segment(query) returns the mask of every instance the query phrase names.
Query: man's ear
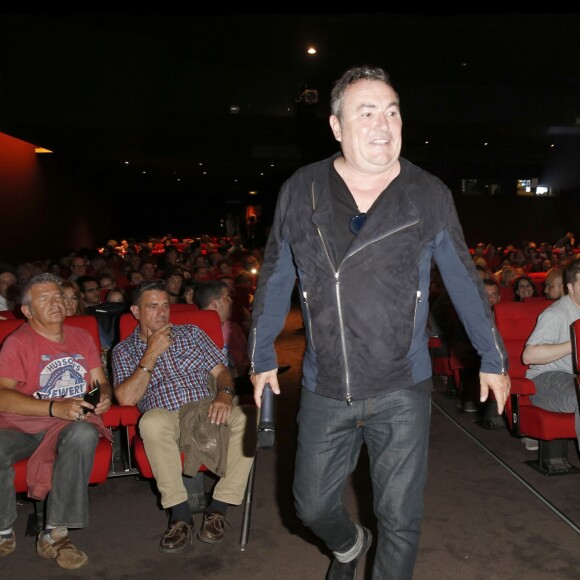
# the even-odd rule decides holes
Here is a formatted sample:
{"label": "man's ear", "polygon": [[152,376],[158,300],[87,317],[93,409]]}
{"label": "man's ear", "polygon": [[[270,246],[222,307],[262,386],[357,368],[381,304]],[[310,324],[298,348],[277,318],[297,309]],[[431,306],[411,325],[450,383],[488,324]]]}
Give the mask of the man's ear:
{"label": "man's ear", "polygon": [[21,310],[24,315],[27,319],[31,319],[32,317],[32,313],[30,307],[27,305],[21,305]]}
{"label": "man's ear", "polygon": [[334,136],[336,140],[340,142],[341,140],[341,125],[339,120],[337,116],[335,115],[331,115],[329,119],[329,122]]}
{"label": "man's ear", "polygon": [[130,307],[130,311],[131,311],[136,320],[139,320],[139,307],[135,305],[131,305]]}

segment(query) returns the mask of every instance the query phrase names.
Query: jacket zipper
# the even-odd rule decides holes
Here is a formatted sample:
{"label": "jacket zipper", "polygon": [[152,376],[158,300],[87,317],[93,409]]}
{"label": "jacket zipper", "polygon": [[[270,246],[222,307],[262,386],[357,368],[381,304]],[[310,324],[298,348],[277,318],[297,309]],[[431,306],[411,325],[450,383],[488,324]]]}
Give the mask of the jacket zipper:
{"label": "jacket zipper", "polygon": [[368,242],[345,256],[342,262],[346,261],[348,259],[361,250],[372,244],[398,232],[419,223],[419,219],[409,222],[398,227],[380,236],[368,241]]}
{"label": "jacket zipper", "polygon": [[334,273],[336,282],[335,286],[338,309],[338,313],[340,332],[342,350],[345,363],[346,400],[347,405],[352,405],[352,399],[350,391],[350,375],[348,362],[348,358],[344,328],[340,289],[339,270]]}
{"label": "jacket zipper", "polygon": [[414,311],[413,324],[413,335],[415,330],[416,322],[416,317],[418,306],[421,302],[421,291],[417,289],[416,296],[415,307]]}
{"label": "jacket zipper", "polygon": [[345,337],[341,303],[339,271],[335,270],[331,260],[322,234],[319,228],[317,228],[318,233],[322,243],[327,258],[335,278],[335,288],[338,311],[338,318],[340,331],[341,347],[345,364],[346,401],[348,406],[352,405],[352,401],[350,391],[350,377]]}
{"label": "jacket zipper", "polygon": [[492,333],[494,341],[494,344],[500,358],[502,366],[501,370],[501,374],[506,374],[505,361],[503,354],[499,346],[497,340],[496,329],[492,324]]}
{"label": "jacket zipper", "polygon": [[307,313],[308,319],[308,327],[310,339],[313,347],[315,350],[315,346],[313,338],[312,329],[312,324],[310,311],[308,301],[308,295],[307,291],[303,291],[303,295],[304,303]]}
{"label": "jacket zipper", "polygon": [[[336,284],[335,287],[338,311],[338,316],[340,332],[341,348],[345,365],[346,400],[348,406],[352,405],[352,401],[350,391],[350,377],[344,327],[341,304],[339,271],[334,269],[334,266],[331,259],[323,236],[319,228],[317,227],[318,234],[320,238],[330,267],[334,274]],[[312,197],[312,202],[313,212],[316,208],[315,193],[313,182],[311,191]]]}
{"label": "jacket zipper", "polygon": [[252,339],[252,352],[251,357],[250,370],[249,375],[253,374],[255,371],[255,366],[254,359],[256,344],[256,334],[257,330],[258,329],[254,328],[252,334],[251,341]]}

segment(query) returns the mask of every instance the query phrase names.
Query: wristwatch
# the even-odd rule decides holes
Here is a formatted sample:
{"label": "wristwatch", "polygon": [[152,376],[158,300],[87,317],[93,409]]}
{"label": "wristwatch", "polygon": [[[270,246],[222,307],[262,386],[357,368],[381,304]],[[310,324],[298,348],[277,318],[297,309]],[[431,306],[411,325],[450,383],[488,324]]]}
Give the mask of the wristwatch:
{"label": "wristwatch", "polygon": [[235,393],[233,389],[228,387],[219,391],[219,393],[225,393],[231,396],[232,398],[235,397]]}

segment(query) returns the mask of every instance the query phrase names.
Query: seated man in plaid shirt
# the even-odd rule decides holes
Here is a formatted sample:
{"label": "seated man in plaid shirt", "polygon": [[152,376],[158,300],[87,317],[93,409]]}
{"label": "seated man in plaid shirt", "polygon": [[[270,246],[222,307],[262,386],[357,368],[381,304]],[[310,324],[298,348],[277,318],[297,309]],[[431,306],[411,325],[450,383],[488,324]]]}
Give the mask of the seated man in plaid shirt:
{"label": "seated man in plaid shirt", "polygon": [[[194,325],[173,325],[169,323],[169,297],[164,280],[143,281],[135,290],[131,310],[138,322],[134,332],[113,349],[113,374],[116,399],[122,405],[137,405],[143,414],[139,423],[140,434],[160,493],[162,506],[170,511],[169,526],[161,539],[160,551],[171,553],[180,551],[192,542],[193,516],[187,501],[187,491],[183,483],[180,444],[201,426],[206,434],[216,433],[223,438],[214,448],[224,451],[211,467],[203,457],[203,463],[218,474],[225,472],[214,488],[212,500],[197,538],[215,545],[223,540],[228,505],[238,505],[242,503],[255,448],[257,420],[255,406],[234,406],[234,380],[227,366],[227,357],[201,329]],[[211,392],[211,380],[215,383],[217,393]],[[251,429],[246,439],[246,423]],[[250,446],[251,454],[243,453]]]}

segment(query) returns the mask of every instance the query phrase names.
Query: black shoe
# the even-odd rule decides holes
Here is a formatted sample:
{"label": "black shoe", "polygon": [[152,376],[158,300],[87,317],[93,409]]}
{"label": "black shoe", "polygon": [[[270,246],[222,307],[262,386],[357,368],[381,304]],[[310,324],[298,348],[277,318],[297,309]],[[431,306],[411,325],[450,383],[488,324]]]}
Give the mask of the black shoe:
{"label": "black shoe", "polygon": [[467,401],[462,403],[462,408],[463,412],[468,413],[474,413],[478,412],[478,408],[475,402],[469,401]]}
{"label": "black shoe", "polygon": [[357,575],[357,567],[359,562],[365,555],[372,544],[373,537],[371,531],[364,527],[363,528],[363,545],[359,555],[349,562],[343,563],[335,559],[332,563],[327,576],[327,580],[355,580]]}

